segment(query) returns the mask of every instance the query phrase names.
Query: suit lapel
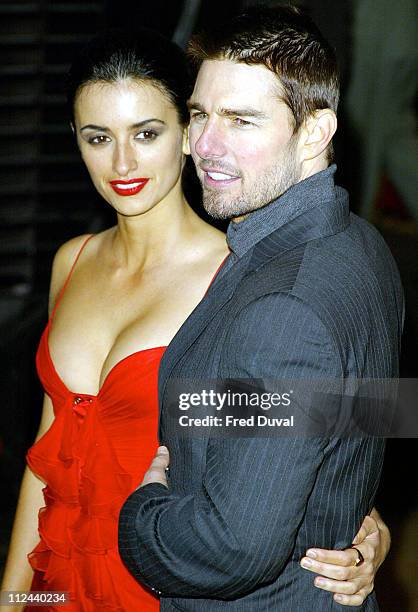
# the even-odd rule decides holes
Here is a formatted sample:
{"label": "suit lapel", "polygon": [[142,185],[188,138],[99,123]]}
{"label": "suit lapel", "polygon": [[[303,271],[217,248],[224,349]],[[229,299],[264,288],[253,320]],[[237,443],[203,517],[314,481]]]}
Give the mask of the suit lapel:
{"label": "suit lapel", "polygon": [[237,261],[219,281],[210,286],[205,296],[195,309],[183,324],[169,345],[164,354],[160,364],[159,373],[159,394],[160,408],[166,385],[172,371],[176,364],[181,358],[187,350],[200,335],[209,323],[217,313],[232,296],[237,285],[245,274],[247,270],[250,258],[248,255]]}
{"label": "suit lapel", "polygon": [[295,248],[312,240],[331,235],[343,231],[349,222],[349,212],[347,198],[341,193],[341,197],[332,202],[327,202],[306,211],[269,234],[242,256],[225,274],[220,280],[212,285],[202,300],[181,327],[169,345],[161,361],[159,371],[159,386],[160,420],[165,389],[174,367],[189,348],[201,334],[209,323],[232,296],[244,276],[261,267],[269,260],[274,257],[279,257],[287,251]]}

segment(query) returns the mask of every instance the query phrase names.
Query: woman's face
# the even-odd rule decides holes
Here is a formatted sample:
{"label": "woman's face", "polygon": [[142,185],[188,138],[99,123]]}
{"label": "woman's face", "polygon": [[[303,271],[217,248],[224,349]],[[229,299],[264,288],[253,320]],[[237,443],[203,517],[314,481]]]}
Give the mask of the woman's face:
{"label": "woman's face", "polygon": [[77,95],[74,109],[76,137],[81,154],[97,191],[120,215],[133,216],[147,212],[161,202],[181,194],[180,180],[183,163],[183,149],[186,153],[185,131],[179,123],[176,111],[166,95],[150,83],[128,79],[112,83],[101,82],[86,84]]}

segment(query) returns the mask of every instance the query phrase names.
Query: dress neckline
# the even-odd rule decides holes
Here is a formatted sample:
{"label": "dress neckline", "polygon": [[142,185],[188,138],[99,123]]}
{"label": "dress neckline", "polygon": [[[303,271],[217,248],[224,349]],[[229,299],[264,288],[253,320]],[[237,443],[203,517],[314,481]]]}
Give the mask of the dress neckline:
{"label": "dress neckline", "polygon": [[130,359],[141,354],[160,351],[164,352],[167,346],[157,346],[138,350],[124,357],[114,364],[106,375],[97,393],[96,394],[82,393],[71,390],[66,384],[56,369],[50,350],[49,343],[49,331],[51,320],[50,318],[47,325],[44,333],[45,335],[45,343],[47,359],[56,378],[67,393],[78,397],[95,399],[99,397],[115,370],[120,366]]}
{"label": "dress neckline", "polygon": [[[164,352],[168,345],[157,346],[138,350],[124,357],[114,364],[105,377],[97,393],[95,394],[81,393],[73,391],[68,387],[57,370],[50,351],[49,338],[49,334],[50,328],[53,322],[56,311],[63,296],[67,286],[70,281],[77,263],[86,245],[96,234],[90,234],[83,242],[76,256],[63,286],[59,293],[50,317],[44,332],[46,352],[47,359],[56,378],[67,393],[82,398],[88,398],[95,399],[99,397],[111,376],[120,366],[130,359],[141,354],[159,351]],[[213,275],[205,294],[210,288],[230,253],[228,253],[222,261]]]}

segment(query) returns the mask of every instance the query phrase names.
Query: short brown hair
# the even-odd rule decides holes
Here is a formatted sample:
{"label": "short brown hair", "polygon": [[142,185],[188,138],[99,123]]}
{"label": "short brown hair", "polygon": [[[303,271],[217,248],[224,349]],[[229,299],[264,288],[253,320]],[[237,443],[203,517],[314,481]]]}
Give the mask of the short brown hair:
{"label": "short brown hair", "polygon": [[[334,51],[310,18],[297,7],[254,7],[235,17],[223,26],[210,33],[203,32],[192,37],[187,52],[196,69],[206,60],[226,59],[250,65],[262,64],[278,76],[283,92],[282,98],[292,113],[295,134],[307,118],[319,109],[329,108],[336,112],[339,98],[339,80],[336,56]],[[332,144],[328,149],[328,161],[332,160]]]}

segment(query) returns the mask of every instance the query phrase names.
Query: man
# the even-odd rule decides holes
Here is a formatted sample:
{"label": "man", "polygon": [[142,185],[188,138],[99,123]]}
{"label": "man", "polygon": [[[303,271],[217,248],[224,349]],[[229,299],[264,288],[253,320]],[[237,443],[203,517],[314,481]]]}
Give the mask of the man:
{"label": "man", "polygon": [[[206,296],[180,330],[164,356],[160,370],[160,439],[170,450],[170,488],[155,464],[156,478],[148,477],[122,508],[120,522],[120,552],[131,573],[161,594],[161,610],[305,611],[338,608],[328,593],[314,588],[309,574],[300,570],[299,560],[310,543],[326,548],[348,548],[363,516],[371,510],[382,464],[383,440],[369,437],[303,436],[218,435],[214,426],[194,436],[180,435],[171,410],[171,382],[181,379],[335,381],[340,385],[362,378],[390,378],[397,375],[402,316],[402,293],[396,267],[381,237],[365,222],[349,213],[347,193],[334,185],[331,140],[336,128],[338,83],[334,53],[310,20],[295,9],[253,10],[229,23],[210,38],[203,36],[192,41],[190,52],[200,69],[190,104],[190,148],[203,188],[204,207],[216,218],[234,218],[227,231],[231,254]],[[367,599],[361,609],[377,610],[374,594]],[[309,420],[309,405],[300,400]]]}

